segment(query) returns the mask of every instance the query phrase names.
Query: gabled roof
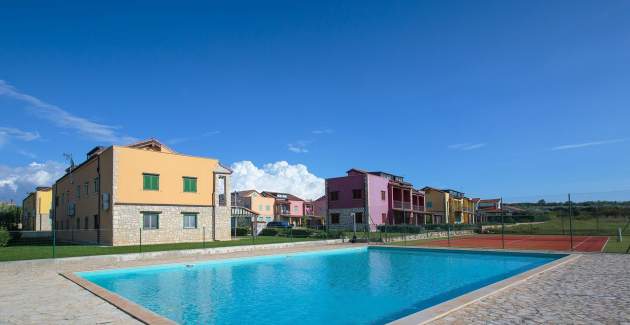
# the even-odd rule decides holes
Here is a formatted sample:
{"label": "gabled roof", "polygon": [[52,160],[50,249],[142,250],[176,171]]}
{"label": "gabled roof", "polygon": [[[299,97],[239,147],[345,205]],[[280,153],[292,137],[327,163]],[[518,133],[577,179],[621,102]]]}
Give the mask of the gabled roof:
{"label": "gabled roof", "polygon": [[242,197],[246,197],[250,196],[254,193],[259,193],[255,190],[245,190],[241,191],[236,191],[232,193],[235,193]]}
{"label": "gabled roof", "polygon": [[130,144],[125,147],[131,148],[149,150],[163,152],[171,153],[175,153],[174,151],[164,144],[160,142],[154,138],[149,139]]}
{"label": "gabled roof", "polygon": [[[287,200],[300,201],[304,201],[304,200],[298,197],[288,193],[272,192],[266,191],[264,191],[260,193],[264,196],[266,196],[271,197],[278,200],[282,200],[286,199]],[[282,198],[278,196],[280,195],[282,195],[286,196],[286,198]]]}

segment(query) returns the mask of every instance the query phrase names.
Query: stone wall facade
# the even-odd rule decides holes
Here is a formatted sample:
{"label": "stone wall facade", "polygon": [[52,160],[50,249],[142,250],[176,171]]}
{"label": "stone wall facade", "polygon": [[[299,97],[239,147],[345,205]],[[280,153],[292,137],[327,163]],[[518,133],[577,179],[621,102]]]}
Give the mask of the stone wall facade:
{"label": "stone wall facade", "polygon": [[[213,206],[186,206],[164,205],[150,205],[118,204],[113,207],[113,240],[112,245],[116,246],[123,245],[138,245],[142,239],[142,244],[179,243],[213,241]],[[217,230],[228,234],[223,234],[214,233],[214,239],[219,240],[229,239],[229,216],[222,213],[216,217]],[[156,213],[160,216],[158,229],[143,229],[143,215],[148,212]],[[192,213],[197,215],[197,227],[193,229],[184,229],[183,213]]]}
{"label": "stone wall facade", "polygon": [[[329,209],[328,214],[327,223],[330,229],[349,230],[353,230],[353,222],[352,213],[363,212],[363,223],[356,223],[356,230],[365,230],[367,218],[365,208],[361,207],[359,208],[333,209]],[[336,213],[339,214],[339,224],[333,224],[331,216]]]}

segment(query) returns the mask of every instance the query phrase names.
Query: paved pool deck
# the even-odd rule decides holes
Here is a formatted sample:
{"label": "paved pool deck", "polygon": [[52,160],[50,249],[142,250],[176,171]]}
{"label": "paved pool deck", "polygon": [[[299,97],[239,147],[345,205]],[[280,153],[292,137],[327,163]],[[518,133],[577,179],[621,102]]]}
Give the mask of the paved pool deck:
{"label": "paved pool deck", "polygon": [[[612,254],[581,254],[578,258],[541,273],[513,286],[482,299],[432,322],[434,324],[630,324],[630,255]],[[10,262],[0,263],[0,324],[140,324],[137,320],[72,282],[62,277],[58,273],[170,263],[182,263],[203,260],[243,257],[358,246],[345,244],[314,245],[273,248],[233,252],[179,256],[154,256],[146,258],[78,258],[45,262]]]}

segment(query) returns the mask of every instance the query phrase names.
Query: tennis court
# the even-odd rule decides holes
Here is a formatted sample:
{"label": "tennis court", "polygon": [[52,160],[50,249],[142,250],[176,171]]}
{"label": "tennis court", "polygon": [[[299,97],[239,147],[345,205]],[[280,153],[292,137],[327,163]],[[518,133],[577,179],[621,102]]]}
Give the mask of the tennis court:
{"label": "tennis court", "polygon": [[498,248],[528,250],[550,250],[567,251],[571,250],[571,242],[572,242],[574,251],[587,252],[598,252],[602,251],[608,240],[608,236],[574,236],[572,241],[570,236],[556,235],[506,235],[503,237],[500,235],[476,235],[472,236],[456,237],[450,239],[426,240],[408,243],[420,246],[447,247],[478,248]]}

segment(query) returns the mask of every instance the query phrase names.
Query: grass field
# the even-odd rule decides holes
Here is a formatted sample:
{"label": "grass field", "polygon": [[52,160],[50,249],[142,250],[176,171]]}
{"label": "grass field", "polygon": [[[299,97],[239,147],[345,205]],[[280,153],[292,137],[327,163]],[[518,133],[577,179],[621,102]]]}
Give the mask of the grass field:
{"label": "grass field", "polygon": [[[229,241],[220,241],[201,243],[188,243],[147,245],[142,245],[142,252],[147,252],[177,250],[207,248],[224,247],[233,246],[269,244],[278,243],[317,240],[316,238],[297,238],[277,237],[259,236],[253,242],[251,237],[241,238]],[[116,254],[139,253],[141,248],[138,245],[130,246],[118,246],[114,247],[110,246],[80,245],[58,245],[55,249],[57,258],[67,257]],[[16,245],[7,247],[0,247],[0,261],[9,261],[52,258],[52,245]]]}
{"label": "grass field", "polygon": [[[622,229],[624,235],[630,236],[630,224],[628,219],[624,218],[608,218],[604,217],[598,218],[581,219],[577,217],[571,221],[574,235],[599,235],[616,236],[618,227]],[[509,227],[504,228],[506,233],[523,234],[553,234],[557,235],[561,234],[568,235],[570,227],[568,218],[555,217],[546,222],[537,224],[528,224]]]}

